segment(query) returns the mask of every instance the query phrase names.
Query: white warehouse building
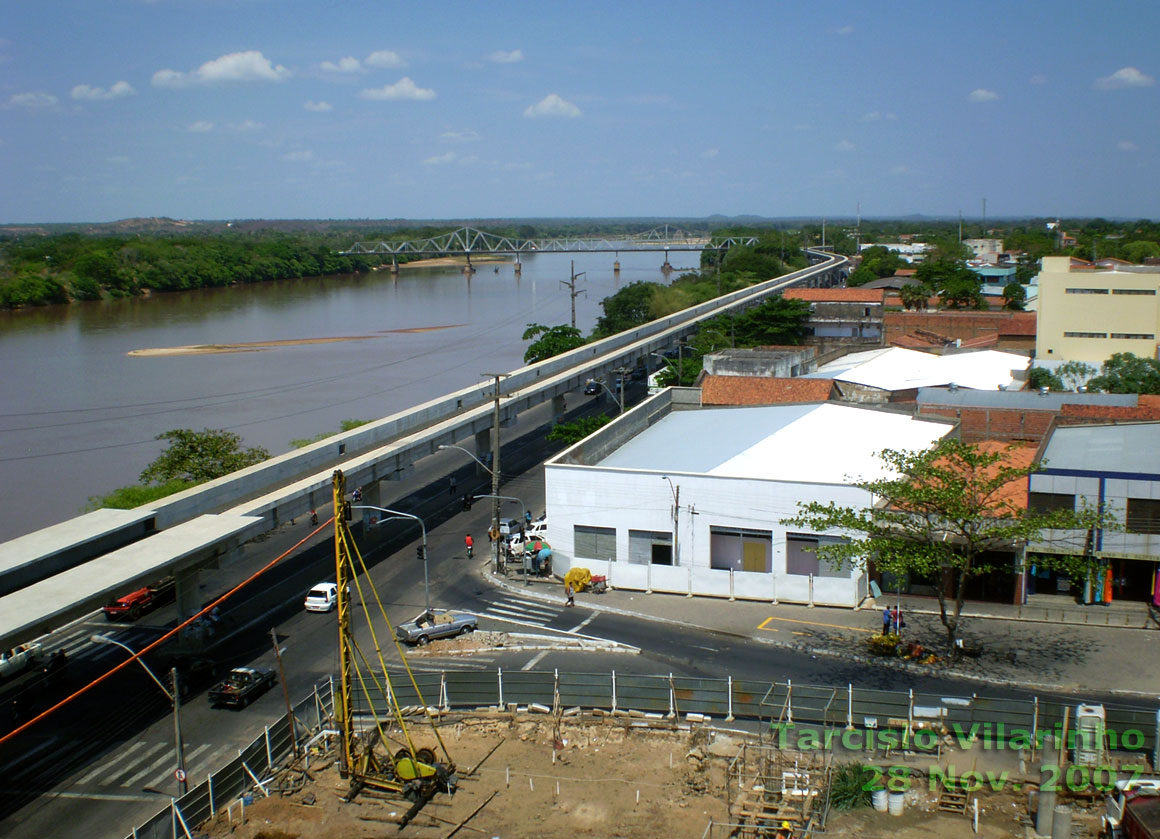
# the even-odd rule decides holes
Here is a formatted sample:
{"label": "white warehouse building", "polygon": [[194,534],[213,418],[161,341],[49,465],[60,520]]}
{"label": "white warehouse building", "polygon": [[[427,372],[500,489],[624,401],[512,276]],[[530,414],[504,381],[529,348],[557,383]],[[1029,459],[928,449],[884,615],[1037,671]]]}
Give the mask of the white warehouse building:
{"label": "white warehouse building", "polygon": [[829,403],[744,407],[702,408],[698,389],[669,388],[548,461],[545,468],[546,500],[554,572],[562,575],[573,566],[585,567],[617,588],[855,607],[867,597],[867,576],[860,568],[839,568],[819,559],[813,549],[820,543],[841,538],[842,533],[807,533],[780,523],[797,512],[799,500],[857,506],[873,504],[872,496],[851,483],[884,475],[884,463],[876,456],[883,448],[925,450],[955,429],[954,423],[915,419],[907,414]]}

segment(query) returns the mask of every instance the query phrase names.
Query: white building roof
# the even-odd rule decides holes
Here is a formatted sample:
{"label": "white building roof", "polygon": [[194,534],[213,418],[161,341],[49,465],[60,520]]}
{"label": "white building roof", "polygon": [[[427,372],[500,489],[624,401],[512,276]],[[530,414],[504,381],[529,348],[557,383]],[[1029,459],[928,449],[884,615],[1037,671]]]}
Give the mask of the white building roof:
{"label": "white building roof", "polygon": [[596,465],[600,467],[636,469],[667,473],[703,474],[734,478],[841,484],[887,475],[877,453],[884,449],[925,450],[952,430],[952,425],[916,419],[905,415],[831,403],[676,411],[633,438]]}
{"label": "white building roof", "polygon": [[891,391],[955,384],[964,388],[994,390],[1015,384],[1013,372],[1026,370],[1030,361],[1029,356],[990,350],[939,355],[895,347],[847,355],[821,367],[808,376],[812,378],[831,378],[841,381]]}

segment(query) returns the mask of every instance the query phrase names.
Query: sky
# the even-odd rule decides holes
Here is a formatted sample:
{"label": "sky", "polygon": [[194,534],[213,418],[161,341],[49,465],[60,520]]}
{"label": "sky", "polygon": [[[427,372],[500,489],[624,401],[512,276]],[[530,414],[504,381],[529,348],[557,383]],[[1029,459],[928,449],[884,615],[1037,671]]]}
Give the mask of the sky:
{"label": "sky", "polygon": [[377,0],[0,0],[0,223],[105,221],[153,215],[184,219],[371,218],[703,217],[715,214],[779,217],[958,215],[1017,216],[1160,217],[1159,2],[1136,2],[825,2],[623,2],[396,2]]}

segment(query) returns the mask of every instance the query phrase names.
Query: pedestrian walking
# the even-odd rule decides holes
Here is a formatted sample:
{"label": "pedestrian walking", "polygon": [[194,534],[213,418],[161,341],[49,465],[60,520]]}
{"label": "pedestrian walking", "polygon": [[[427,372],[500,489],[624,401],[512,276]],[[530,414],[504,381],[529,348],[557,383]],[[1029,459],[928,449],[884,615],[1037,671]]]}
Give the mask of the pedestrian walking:
{"label": "pedestrian walking", "polygon": [[356,487],[353,492],[353,500],[356,504],[360,504],[362,501],[362,492],[360,487]]}
{"label": "pedestrian walking", "polygon": [[882,630],[882,635],[890,634],[892,623],[892,610],[889,606],[883,609],[882,618],[883,623]]}
{"label": "pedestrian walking", "polygon": [[318,526],[318,515],[316,510],[311,510],[311,526]]}
{"label": "pedestrian walking", "polygon": [[451,475],[449,479],[449,495],[453,496],[456,494],[457,484],[457,480],[455,475]]}
{"label": "pedestrian walking", "polygon": [[530,511],[525,510],[525,525],[530,526],[532,522],[532,516]]}
{"label": "pedestrian walking", "polygon": [[565,586],[566,606],[570,607],[574,607],[574,590],[570,583],[566,582]]}

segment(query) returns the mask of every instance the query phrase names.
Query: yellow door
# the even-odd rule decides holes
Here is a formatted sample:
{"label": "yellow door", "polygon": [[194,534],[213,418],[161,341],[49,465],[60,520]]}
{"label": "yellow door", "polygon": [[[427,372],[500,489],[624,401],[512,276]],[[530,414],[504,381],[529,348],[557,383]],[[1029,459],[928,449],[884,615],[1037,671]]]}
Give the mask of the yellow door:
{"label": "yellow door", "polygon": [[745,542],[743,545],[743,570],[747,572],[766,572],[766,555],[765,544],[762,542]]}

